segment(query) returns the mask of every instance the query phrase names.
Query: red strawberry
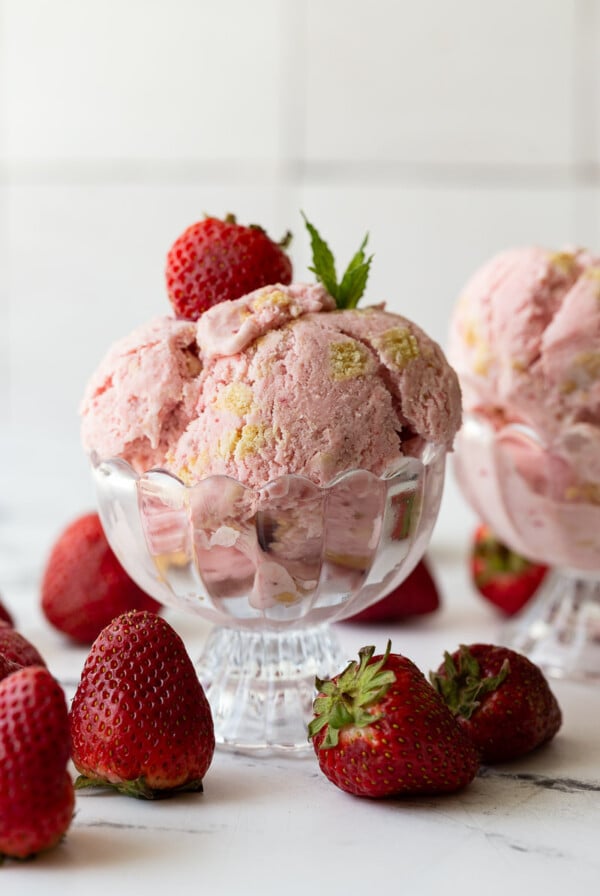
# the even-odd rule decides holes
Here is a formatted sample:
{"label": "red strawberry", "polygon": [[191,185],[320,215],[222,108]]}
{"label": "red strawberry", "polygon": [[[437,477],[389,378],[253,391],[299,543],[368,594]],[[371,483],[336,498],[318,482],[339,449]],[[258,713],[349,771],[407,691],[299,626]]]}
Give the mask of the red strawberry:
{"label": "red strawberry", "polygon": [[468,646],[463,645],[453,654],[446,653],[444,662],[435,673],[430,674],[431,681],[455,716],[458,722],[480,752],[481,762],[492,763],[514,759],[531,751],[554,737],[562,722],[561,710],[541,670],[524,656],[508,648],[485,644],[475,644]]}
{"label": "red strawberry", "polygon": [[487,525],[482,524],[475,530],[470,557],[471,576],[476,587],[483,596],[508,616],[515,614],[525,605],[534,594],[544,578],[548,570],[547,566],[528,560],[512,550],[498,540]]}
{"label": "red strawberry", "polygon": [[285,251],[290,239],[289,233],[279,245],[272,241],[263,229],[256,225],[244,226],[237,223],[234,216],[230,215],[223,220],[207,217],[191,226],[175,241],[167,256],[166,275],[168,295],[176,315],[180,318],[195,320],[205,311],[217,303],[238,298],[263,286],[276,283],[290,284],[292,276],[292,264]]}
{"label": "red strawberry", "polygon": [[325,775],[341,789],[358,796],[379,797],[395,795],[452,792],[465,787],[476,775],[479,764],[477,752],[441,699],[413,662],[392,652],[390,642],[383,656],[373,656],[374,647],[364,647],[359,652],[360,663],[351,662],[341,674],[329,680],[315,682],[320,692],[314,703],[315,716],[308,727],[320,766]]}
{"label": "red strawberry", "polygon": [[140,609],[158,612],[160,605],[134,582],[125,571],[109,546],[98,515],[91,512],[75,520],[62,533],[52,549],[44,574],[41,591],[41,606],[46,617],[52,625],[78,643],[90,645],[106,625],[114,618],[129,610]]}
{"label": "red strawberry", "polygon": [[7,660],[15,663],[21,666],[29,666],[36,665],[45,666],[46,664],[44,660],[34,645],[29,642],[25,637],[6,623],[0,620],[0,654]]}
{"label": "red strawberry", "polygon": [[8,610],[4,605],[0,599],[0,620],[5,622],[11,626],[14,626],[14,622],[12,617]]}
{"label": "red strawberry", "polygon": [[404,581],[391,592],[380,600],[342,621],[364,623],[375,623],[392,622],[416,615],[423,615],[434,612],[440,606],[440,601],[438,589],[425,560],[423,558]]}
{"label": "red strawberry", "polygon": [[69,752],[68,712],[63,690],[46,668],[31,666],[14,672],[0,682],[0,818],[0,855],[25,858],[55,845],[70,825],[74,804],[74,789],[67,767]]}
{"label": "red strawberry", "polygon": [[72,704],[70,718],[73,761],[80,774],[75,786],[111,786],[128,795],[150,799],[168,796],[176,792],[202,790],[202,781],[211,762],[215,745],[213,722],[209,705],[192,663],[179,636],[165,620],[149,612],[137,611],[124,614],[107,626],[95,641],[88,657]]}

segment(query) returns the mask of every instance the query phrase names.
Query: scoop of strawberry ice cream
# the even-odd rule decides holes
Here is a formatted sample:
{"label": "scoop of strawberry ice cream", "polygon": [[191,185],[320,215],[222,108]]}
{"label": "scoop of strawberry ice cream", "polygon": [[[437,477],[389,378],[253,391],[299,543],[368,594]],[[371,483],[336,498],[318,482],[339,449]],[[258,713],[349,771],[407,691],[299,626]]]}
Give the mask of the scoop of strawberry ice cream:
{"label": "scoop of strawberry ice cream", "polygon": [[202,367],[195,340],[195,323],[159,316],[114,344],[89,381],[81,403],[82,440],[86,453],[96,452],[101,458],[120,457],[126,460],[139,472],[164,463],[165,455],[179,438],[192,418],[198,398],[198,375]]}
{"label": "scoop of strawberry ice cream", "polygon": [[459,436],[456,469],[464,489],[478,513],[516,550],[547,562],[590,568],[600,567],[600,540],[591,534],[600,526],[600,259],[582,250],[550,252],[536,246],[504,252],[485,264],[467,283],[453,316],[448,354],[459,375],[468,422]]}
{"label": "scoop of strawberry ice cream", "polygon": [[544,435],[552,436],[563,431],[565,426],[591,414],[596,422],[600,422],[600,384],[594,362],[600,331],[600,260],[583,251],[550,252],[537,246],[502,252],[477,271],[464,288],[452,319],[449,344],[449,356],[460,377],[465,411],[482,410],[486,415],[501,414],[505,419],[533,425]]}
{"label": "scoop of strawberry ice cream", "polygon": [[404,318],[380,307],[338,312],[330,295],[319,285],[269,286],[234,301],[220,303],[203,314],[197,323],[158,318],[114,346],[91,379],[82,402],[83,440],[87,452],[125,458],[139,473],[152,466],[164,467],[190,485],[212,474],[226,474],[249,486],[260,486],[285,473],[300,473],[322,486],[344,471],[360,467],[379,475],[391,471],[403,456],[418,454],[425,442],[435,442],[449,449],[460,422],[461,399],[457,379],[440,349],[422,330]]}

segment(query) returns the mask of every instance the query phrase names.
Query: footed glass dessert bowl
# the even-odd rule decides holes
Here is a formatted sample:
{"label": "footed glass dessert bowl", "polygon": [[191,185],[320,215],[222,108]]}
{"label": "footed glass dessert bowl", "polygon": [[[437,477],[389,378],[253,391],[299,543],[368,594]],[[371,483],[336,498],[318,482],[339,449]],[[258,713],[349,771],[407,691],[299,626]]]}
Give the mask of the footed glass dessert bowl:
{"label": "footed glass dessert bowl", "polygon": [[561,451],[546,445],[532,429],[518,424],[493,425],[481,418],[471,416],[466,418],[455,442],[454,471],[462,491],[475,511],[509,547],[532,560],[544,563],[552,567],[532,601],[507,624],[501,636],[505,644],[527,655],[551,676],[576,680],[600,680],[600,486],[589,480],[594,478],[584,464],[573,463],[573,457],[585,457],[594,434],[584,424],[575,427],[563,441]]}
{"label": "footed glass dessert bowl", "polygon": [[404,457],[391,474],[381,477],[360,469],[342,474],[324,488],[299,475],[286,475],[254,490],[226,476],[211,476],[189,487],[167,472],[155,470],[139,476],[124,460],[91,458],[99,511],[108,540],[121,563],[136,582],[161,603],[189,611],[215,623],[196,667],[212,708],[218,745],[244,752],[302,752],[308,748],[307,725],[312,713],[315,676],[324,677],[338,672],[344,661],[330,623],[358,612],[396,587],[412,570],[425,551],[439,510],[444,480],[445,448],[429,443],[418,458]]}

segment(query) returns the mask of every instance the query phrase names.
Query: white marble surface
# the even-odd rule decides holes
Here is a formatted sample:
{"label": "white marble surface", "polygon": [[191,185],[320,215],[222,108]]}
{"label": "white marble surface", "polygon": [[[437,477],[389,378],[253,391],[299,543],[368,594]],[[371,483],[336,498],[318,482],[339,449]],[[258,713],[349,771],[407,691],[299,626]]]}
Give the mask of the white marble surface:
{"label": "white marble surface", "polygon": [[[185,884],[202,893],[299,894],[327,891],[331,896],[387,887],[409,894],[457,893],[468,886],[485,887],[486,896],[514,891],[562,895],[568,889],[584,894],[596,892],[600,876],[600,854],[597,846],[600,823],[600,691],[590,686],[554,682],[554,687],[564,712],[564,726],[552,744],[525,759],[482,771],[469,788],[454,796],[373,802],[344,795],[323,777],[312,754],[300,759],[257,758],[218,752],[205,779],[205,793],[149,804],[111,793],[78,793],[74,821],[62,846],[26,864],[7,862],[0,871],[1,892],[14,896],[48,896],[85,891],[88,896],[116,892],[162,893],[166,884]],[[9,465],[8,442],[0,440],[0,588],[21,629],[39,648],[71,696],[87,652],[70,646],[46,624],[38,608],[38,583],[45,555],[63,520],[82,509],[85,475],[74,472],[70,482],[62,475],[26,475],[28,453],[14,451]],[[448,551],[434,539],[431,559],[443,593],[443,610],[425,620],[389,628],[336,626],[348,659],[366,642],[383,647],[389,635],[395,649],[411,657],[425,672],[438,663],[444,650],[472,640],[495,640],[498,632],[498,618],[472,593],[461,552]],[[168,610],[167,617],[184,638],[192,657],[199,652],[209,627],[203,622]]]}

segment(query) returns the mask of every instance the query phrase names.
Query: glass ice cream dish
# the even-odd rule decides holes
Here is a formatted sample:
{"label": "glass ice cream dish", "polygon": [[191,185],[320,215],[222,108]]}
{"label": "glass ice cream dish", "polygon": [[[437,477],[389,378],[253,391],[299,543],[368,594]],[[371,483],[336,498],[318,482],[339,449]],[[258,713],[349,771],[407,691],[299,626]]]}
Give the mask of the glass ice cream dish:
{"label": "glass ice cream dish", "polygon": [[227,476],[210,476],[189,487],[167,472],[157,471],[139,475],[124,460],[92,460],[100,517],[114,552],[136,582],[163,604],[184,609],[215,622],[197,667],[213,712],[217,744],[242,751],[295,751],[307,748],[307,724],[311,714],[315,676],[330,676],[346,664],[330,623],[362,609],[399,584],[419,560],[429,540],[442,493],[445,449],[427,444],[420,458],[405,458],[383,477],[364,470],[347,471],[322,488],[303,476],[286,475],[254,490]]}
{"label": "glass ice cream dish", "polygon": [[501,636],[506,644],[528,655],[551,676],[580,680],[600,680],[600,260],[579,250],[552,253],[535,247],[501,253],[476,273],[466,287],[453,317],[449,353],[460,378],[465,411],[463,425],[457,437],[454,469],[463,493],[475,511],[509,547],[530,559],[552,567],[531,602],[507,624]]}
{"label": "glass ice cream dish", "polygon": [[181,608],[214,623],[196,668],[213,710],[217,744],[240,751],[296,753],[308,749],[307,723],[311,715],[315,678],[332,675],[345,665],[331,624],[364,608],[396,587],[412,571],[428,544],[441,499],[446,456],[461,421],[459,382],[439,346],[412,322],[379,306],[344,309],[321,284],[277,283],[213,306],[194,321],[167,315],[146,323],[110,349],[88,384],[81,407],[83,446],[91,458],[100,514],[108,539],[122,564],[139,585],[165,605]]}

